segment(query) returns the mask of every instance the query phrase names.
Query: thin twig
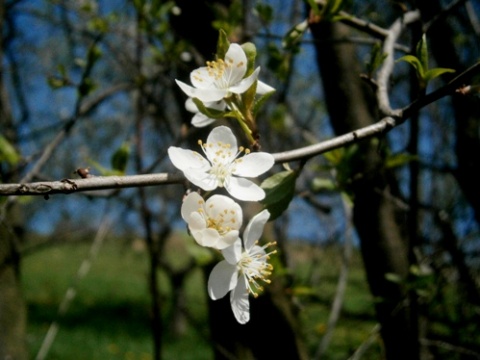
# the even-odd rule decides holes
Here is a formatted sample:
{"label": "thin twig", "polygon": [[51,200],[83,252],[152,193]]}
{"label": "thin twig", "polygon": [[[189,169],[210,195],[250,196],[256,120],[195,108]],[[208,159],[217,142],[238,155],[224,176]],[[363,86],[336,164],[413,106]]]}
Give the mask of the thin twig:
{"label": "thin twig", "polygon": [[321,359],[328,347],[340,315],[343,304],[348,278],[349,268],[352,251],[353,236],[352,231],[353,228],[352,211],[351,205],[348,204],[348,199],[344,198],[344,194],[342,197],[342,203],[346,222],[345,237],[342,254],[342,261],[335,294],[331,308],[326,331],[320,342],[314,357],[314,360]]}
{"label": "thin twig", "polygon": [[376,324],[371,331],[371,332],[368,338],[358,347],[354,353],[348,360],[360,360],[364,354],[373,343],[374,342],[376,337],[379,336],[380,331],[381,327],[380,324]]}
{"label": "thin twig", "polygon": [[[417,100],[400,110],[391,110],[388,104],[384,106],[384,110],[398,115],[395,117],[387,116],[376,123],[354,131],[305,147],[273,154],[276,164],[308,159],[338,148],[344,147],[365,139],[384,134],[405,121],[416,111],[446,96],[455,94],[456,90],[464,84],[468,84],[471,78],[480,72],[480,62],[478,62],[452,80],[448,84]],[[185,178],[177,174],[159,173],[142,175],[120,176],[94,177],[83,179],[68,179],[60,181],[48,182],[0,184],[0,196],[35,195],[41,195],[45,196],[62,193],[66,194],[85,191],[115,189],[148,186],[154,186],[170,184],[180,184],[185,182]]]}

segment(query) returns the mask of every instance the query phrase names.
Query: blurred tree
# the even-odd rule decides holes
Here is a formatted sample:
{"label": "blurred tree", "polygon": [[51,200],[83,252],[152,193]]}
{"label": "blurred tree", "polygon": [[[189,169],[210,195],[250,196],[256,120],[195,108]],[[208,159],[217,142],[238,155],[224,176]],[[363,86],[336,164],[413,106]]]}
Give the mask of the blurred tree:
{"label": "blurred tree", "polygon": [[[76,168],[79,176],[142,174],[171,170],[166,150],[171,144],[196,147],[198,138],[204,139],[211,128],[195,129],[190,124],[192,114],[185,109],[186,97],[176,85],[174,79],[188,82],[190,72],[215,56],[219,28],[225,30],[232,42],[252,41],[257,46],[257,63],[262,65],[261,79],[279,90],[258,116],[261,149],[287,157],[295,173],[296,188],[289,188],[287,194],[295,199],[288,211],[266,229],[264,237],[279,243],[278,275],[260,298],[251,301],[252,321],[244,326],[234,322],[228,298],[209,302],[209,324],[195,324],[198,331],[208,333],[217,359],[308,358],[304,335],[296,303],[310,300],[297,296],[287,268],[290,219],[304,230],[313,224],[319,224],[315,242],[330,241],[346,221],[336,210],[340,192],[347,192],[354,202],[353,216],[387,359],[424,359],[460,353],[469,356],[480,353],[479,339],[470,335],[478,330],[479,285],[479,243],[478,148],[480,144],[477,80],[464,85],[454,97],[442,98],[455,91],[448,88],[426,109],[429,94],[443,85],[436,79],[430,82],[418,75],[436,67],[456,69],[456,74],[441,76],[448,81],[478,60],[478,26],[474,15],[479,5],[472,1],[438,2],[306,1],[313,11],[303,12],[304,1],[199,0],[195,1],[124,0],[113,3],[98,0],[60,1],[0,0],[0,60],[0,182],[4,184],[68,178]],[[128,190],[113,189],[64,198],[57,196],[55,203],[30,200],[27,207],[15,195],[0,201],[0,357],[26,358],[25,308],[20,289],[21,258],[27,232],[39,232],[38,224],[47,224],[48,230],[70,226],[76,231],[94,227],[100,203],[110,202],[118,233],[134,232],[145,239],[149,252],[149,287],[152,300],[150,311],[155,360],[162,357],[167,325],[162,315],[165,309],[158,278],[159,268],[166,274],[178,302],[171,318],[187,320],[188,306],[183,303],[184,277],[197,265],[194,260],[179,267],[164,257],[166,243],[179,217],[179,205],[186,188],[172,185]],[[344,151],[322,157],[301,150],[294,155],[279,152],[321,143],[330,132],[339,136],[356,130],[349,140],[341,140],[327,148],[343,147]],[[360,141],[361,130],[377,123],[388,111],[378,94],[383,85],[397,112],[388,113],[397,126]],[[391,40],[392,24],[403,26],[402,17],[413,13],[419,15],[392,45],[392,73],[385,79],[385,56],[382,45]],[[434,57],[426,65],[416,49],[423,33]],[[330,183],[333,174],[337,175],[328,195],[316,189],[316,183]],[[247,220],[262,207],[256,203],[244,210]],[[299,203],[315,208],[307,216],[294,205]],[[275,343],[265,344],[265,332],[275,339]],[[362,68],[361,57],[369,57],[370,63]],[[331,159],[340,154],[344,158],[332,165]],[[214,264],[203,267],[206,277]],[[308,334],[320,342],[320,334]],[[393,62],[404,54],[406,61]],[[461,310],[464,302],[473,306]]]}

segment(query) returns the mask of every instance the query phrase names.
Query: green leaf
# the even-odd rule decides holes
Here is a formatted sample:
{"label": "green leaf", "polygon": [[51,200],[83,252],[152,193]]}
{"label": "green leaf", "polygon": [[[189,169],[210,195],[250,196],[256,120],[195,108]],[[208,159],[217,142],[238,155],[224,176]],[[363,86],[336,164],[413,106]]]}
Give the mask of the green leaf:
{"label": "green leaf", "polygon": [[11,165],[16,165],[21,159],[21,157],[15,148],[4,136],[0,134],[0,161],[5,161]]}
{"label": "green leaf", "polygon": [[445,73],[454,73],[455,71],[454,69],[444,68],[435,68],[428,70],[425,74],[425,81],[427,82]]}
{"label": "green leaf", "polygon": [[47,78],[47,82],[50,87],[55,90],[66,86],[68,83],[66,79],[65,78],[61,78],[54,76],[50,76]]}
{"label": "green leaf", "polygon": [[385,161],[385,167],[388,168],[393,168],[405,165],[406,164],[413,161],[418,161],[418,156],[412,155],[405,153],[398,153],[400,154],[396,154],[388,156]]}
{"label": "green leaf", "polygon": [[318,6],[318,5],[315,0],[306,0],[308,4],[312,10],[315,16],[320,14],[320,10]]}
{"label": "green leaf", "polygon": [[193,101],[196,105],[199,111],[203,114],[210,118],[214,119],[218,119],[226,117],[229,115],[232,117],[232,112],[226,112],[216,109],[206,107],[202,101],[197,98],[192,98]]}
{"label": "green leaf", "polygon": [[329,21],[336,21],[335,18],[339,16],[336,15],[340,12],[344,5],[344,1],[342,0],[327,0],[325,6],[323,7],[320,15],[322,20]]}
{"label": "green leaf", "polygon": [[293,48],[297,45],[308,28],[308,22],[309,21],[305,20],[291,28],[284,37],[282,41],[282,46],[287,49]]}
{"label": "green leaf", "polygon": [[389,281],[394,283],[399,284],[403,283],[403,281],[401,277],[397,274],[393,273],[386,273],[385,275],[385,279]]}
{"label": "green leaf", "polygon": [[222,29],[220,29],[219,34],[219,36],[217,44],[217,49],[216,53],[217,59],[224,59],[225,57],[226,52],[227,52],[230,45],[230,43],[228,40],[226,32]]}
{"label": "green leaf", "polygon": [[317,178],[314,178],[311,185],[314,192],[327,191],[334,191],[338,190],[338,187],[334,180],[326,178],[319,177],[315,177]]}
{"label": "green leaf", "polygon": [[85,78],[83,82],[79,85],[77,90],[81,98],[88,95],[94,91],[97,87],[97,84],[90,78]]}
{"label": "green leaf", "polygon": [[425,32],[417,45],[416,52],[417,57],[419,60],[421,64],[424,71],[427,71],[429,67],[428,52],[426,36]]}
{"label": "green leaf", "polygon": [[275,93],[275,90],[264,94],[260,96],[254,104],[252,108],[252,113],[255,118],[258,112],[266,101]]}
{"label": "green leaf", "polygon": [[387,56],[387,54],[382,52],[382,48],[380,43],[378,42],[376,43],[375,43],[370,54],[370,59],[367,63],[367,70],[369,75],[371,76],[382,64]]}
{"label": "green leaf", "polygon": [[130,153],[130,145],[128,142],[124,142],[115,152],[112,156],[111,161],[111,165],[113,170],[125,174]]}
{"label": "green leaf", "polygon": [[250,111],[253,107],[256,94],[257,82],[254,82],[249,89],[242,94],[241,95],[243,105],[245,112]]}
{"label": "green leaf", "polygon": [[397,60],[397,62],[404,61],[408,63],[414,67],[417,73],[419,80],[424,80],[425,78],[425,74],[426,68],[425,70],[422,63],[416,56],[410,55],[405,55]]}
{"label": "green leaf", "polygon": [[288,207],[294,195],[296,180],[298,176],[298,172],[291,170],[287,170],[276,174],[266,179],[262,182],[261,187],[265,190],[266,196],[261,202],[264,206],[264,208],[269,210],[270,214],[270,221],[279,217]]}
{"label": "green leaf", "polygon": [[125,175],[121,172],[116,170],[110,169],[109,169],[105,167],[99,163],[93,160],[89,160],[90,165],[97,170],[101,177],[102,176],[122,176]]}
{"label": "green leaf", "polygon": [[261,20],[262,22],[266,24],[270,23],[273,19],[273,10],[272,6],[265,4],[260,3],[256,4],[254,9],[257,15]]}

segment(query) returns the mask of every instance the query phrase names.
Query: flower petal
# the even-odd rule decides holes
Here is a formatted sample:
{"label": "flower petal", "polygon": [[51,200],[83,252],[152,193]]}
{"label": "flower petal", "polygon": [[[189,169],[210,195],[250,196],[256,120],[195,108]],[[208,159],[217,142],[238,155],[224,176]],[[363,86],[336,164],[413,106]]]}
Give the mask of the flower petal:
{"label": "flower petal", "polygon": [[275,89],[269,85],[259,80],[257,83],[256,93],[260,95],[266,94],[271,92],[275,91]]}
{"label": "flower petal", "polygon": [[252,74],[236,84],[237,85],[231,86],[229,87],[229,91],[234,93],[237,94],[241,94],[248,90],[256,80],[257,80],[260,69],[260,67],[258,67]]}
{"label": "flower petal", "polygon": [[195,88],[208,90],[214,88],[215,88],[215,77],[210,75],[211,74],[208,67],[201,67],[194,70],[190,73],[190,80],[192,84]]}
{"label": "flower petal", "polygon": [[213,246],[215,249],[222,250],[232,246],[235,242],[235,241],[239,239],[239,231],[237,230],[232,230],[219,238],[215,245]]}
{"label": "flower petal", "polygon": [[222,195],[212,195],[206,202],[205,206],[207,213],[209,217],[221,222],[222,227],[227,228],[238,230],[241,227],[243,219],[243,212],[241,206],[229,197]]}
{"label": "flower petal", "polygon": [[214,88],[202,89],[195,88],[182,82],[178,80],[175,80],[177,84],[189,97],[194,98],[198,98],[203,102],[207,102],[218,101],[224,98],[228,94],[228,90]]}
{"label": "flower petal", "polygon": [[191,124],[195,127],[199,128],[208,126],[209,125],[216,121],[216,119],[214,119],[210,118],[203,114],[199,112],[200,113],[197,113],[192,117]]}
{"label": "flower petal", "polygon": [[215,300],[219,299],[223,297],[238,284],[238,273],[235,265],[230,264],[226,261],[223,260],[215,266],[210,274],[208,281],[208,292],[211,299]]}
{"label": "flower petal", "polygon": [[197,243],[202,246],[215,248],[217,246],[215,246],[218,242],[221,237],[215,229],[207,228],[199,231],[192,231],[191,233]]}
{"label": "flower petal", "polygon": [[241,324],[246,324],[250,320],[249,303],[247,287],[247,281],[244,276],[240,276],[237,284],[234,290],[231,292],[230,297],[231,306],[235,317],[237,321]]}
{"label": "flower petal", "polygon": [[239,200],[246,201],[259,201],[265,198],[265,193],[262,188],[251,181],[247,179],[243,178],[239,178],[231,176],[225,183],[225,187],[231,196]]}
{"label": "flower petal", "polygon": [[244,177],[256,177],[266,172],[273,166],[275,161],[273,156],[269,153],[263,152],[257,152],[248,154],[236,160],[235,165],[235,170],[233,174]]}
{"label": "flower petal", "polygon": [[206,172],[205,171],[191,168],[184,170],[184,174],[187,179],[195,185],[201,188],[206,191],[210,191],[216,189],[218,186],[218,181],[217,177]]}
{"label": "flower petal", "polygon": [[240,45],[234,43],[230,45],[225,55],[224,63],[227,65],[223,74],[223,83],[229,87],[238,83],[242,80],[245,75],[247,68],[247,59],[246,55],[244,51]]}
{"label": "flower petal", "polygon": [[170,146],[168,149],[168,154],[170,159],[174,166],[178,168],[179,170],[184,171],[191,168],[206,171],[211,167],[208,161],[197,152],[177,147]]}
{"label": "flower petal", "polygon": [[192,232],[197,231],[195,232],[206,230],[207,226],[204,216],[203,218],[199,212],[191,212],[189,216],[185,218],[186,223],[187,222],[189,230]]}
{"label": "flower petal", "polygon": [[269,211],[265,209],[253,217],[247,225],[244,232],[244,237],[243,235],[245,250],[248,252],[255,244],[257,240],[259,240],[263,233],[264,227],[268,220],[270,216]]}
{"label": "flower petal", "polygon": [[[207,138],[207,144],[216,144],[220,143],[227,144],[229,147],[231,152],[235,155],[238,150],[237,144],[237,140],[235,136],[230,128],[226,126],[217,126],[212,130]],[[208,148],[206,149],[207,157],[210,159],[214,158],[216,150],[213,150]],[[210,152],[210,155],[213,157],[208,157]]]}
{"label": "flower petal", "polygon": [[[190,112],[195,113],[191,121],[192,125],[196,127],[204,127],[209,125],[213,123],[217,119],[210,118],[204,114],[200,112],[197,106],[193,101],[192,98],[188,98],[185,103],[186,110]],[[226,107],[226,103],[222,100],[220,101],[208,102],[203,105],[208,108],[223,111]]]}
{"label": "flower petal", "polygon": [[241,258],[243,249],[242,248],[242,243],[239,237],[236,242],[233,243],[233,245],[222,250],[222,254],[227,262],[231,264],[236,266],[239,261]]}
{"label": "flower petal", "polygon": [[184,199],[182,203],[181,210],[181,214],[183,219],[188,222],[189,217],[190,218],[191,213],[197,213],[200,208],[203,208],[205,203],[202,197],[196,192],[190,192]]}

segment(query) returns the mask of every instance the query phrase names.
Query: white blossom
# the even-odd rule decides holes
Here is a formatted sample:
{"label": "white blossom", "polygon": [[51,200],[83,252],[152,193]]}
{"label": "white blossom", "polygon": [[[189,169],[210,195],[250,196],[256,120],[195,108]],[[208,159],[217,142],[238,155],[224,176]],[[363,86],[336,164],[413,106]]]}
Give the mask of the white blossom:
{"label": "white blossom", "polygon": [[[265,196],[264,190],[252,181],[246,178],[254,178],[268,171],[275,164],[273,155],[263,152],[252,153],[247,149],[237,147],[237,141],[232,131],[227,126],[220,126],[213,129],[209,135],[206,143],[199,142],[206,157],[201,156],[198,152],[173,146],[168,149],[168,154],[174,166],[181,170],[189,181],[206,191],[211,191],[224,186],[231,196],[237,199],[247,201],[261,201]],[[243,152],[245,156],[240,156]]]}
{"label": "white blossom", "polygon": [[244,93],[257,80],[260,69],[258,66],[253,73],[244,79],[247,69],[247,58],[245,53],[241,46],[237,44],[231,44],[228,49],[225,55],[225,59],[219,59],[215,61],[208,61],[206,66],[198,68],[190,73],[190,79],[193,86],[188,85],[176,79],[176,81],[180,88],[191,98],[197,98],[203,102],[211,102],[218,101],[230,96],[232,93],[239,94]]}
{"label": "white blossom", "polygon": [[263,232],[264,227],[270,216],[269,210],[264,210],[251,219],[244,232],[244,246],[240,240],[235,242],[232,246],[221,251],[225,259],[218,263],[213,269],[209,277],[208,284],[208,289],[209,295],[212,300],[216,300],[222,298],[229,292],[231,305],[235,318],[239,323],[244,324],[248,322],[250,318],[249,303],[248,295],[251,294],[255,297],[263,290],[262,283],[270,283],[269,277],[273,269],[272,265],[268,263],[269,257],[274,251],[267,253],[264,249],[276,243],[268,243],[263,246],[257,245],[259,239]]}
{"label": "white blossom", "polygon": [[205,201],[197,192],[192,192],[186,196],[183,202],[181,210],[182,218],[187,222],[189,230],[191,234],[199,245],[214,248],[221,250],[232,245],[239,238],[239,230],[242,224],[243,218],[242,210],[239,204],[238,204],[230,198],[222,195],[213,195]]}

